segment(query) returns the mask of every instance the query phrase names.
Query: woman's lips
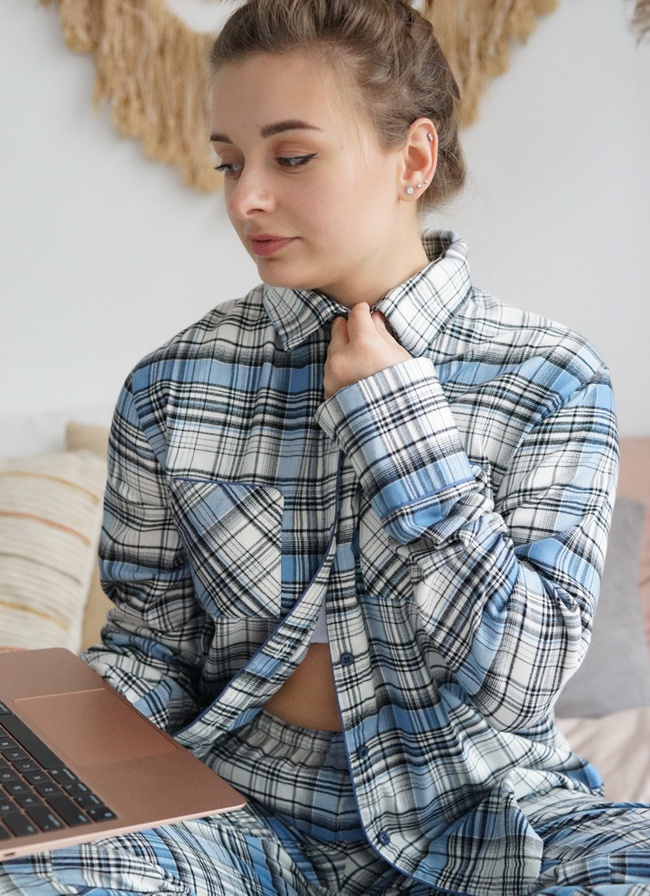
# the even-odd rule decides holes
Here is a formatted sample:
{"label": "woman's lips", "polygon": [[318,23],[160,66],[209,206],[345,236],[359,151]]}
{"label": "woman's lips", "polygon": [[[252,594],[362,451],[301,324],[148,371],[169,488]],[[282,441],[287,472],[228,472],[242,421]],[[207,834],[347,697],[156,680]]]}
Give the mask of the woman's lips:
{"label": "woman's lips", "polygon": [[259,236],[250,238],[250,243],[253,254],[260,256],[269,256],[274,254],[295,240],[291,237],[286,238],[273,236]]}

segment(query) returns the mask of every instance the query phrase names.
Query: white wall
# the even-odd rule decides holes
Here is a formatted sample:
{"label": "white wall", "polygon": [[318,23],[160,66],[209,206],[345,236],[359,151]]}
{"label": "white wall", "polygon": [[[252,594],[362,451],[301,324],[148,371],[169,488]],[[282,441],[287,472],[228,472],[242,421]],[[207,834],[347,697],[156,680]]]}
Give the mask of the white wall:
{"label": "white wall", "polygon": [[[35,0],[3,0],[0,22],[0,126],[2,161],[0,168],[0,415],[58,409],[96,409],[95,417],[107,415],[128,370],[144,354],[217,303],[241,293],[257,281],[256,270],[229,230],[220,195],[201,196],[182,186],[176,171],[145,160],[138,143],[117,138],[106,112],[95,115],[90,108],[94,70],[90,57],[74,55],[64,47],[54,4],[44,7]],[[650,403],[645,397],[650,368],[647,349],[650,288],[650,41],[638,47],[627,26],[625,0],[561,0],[558,12],[544,19],[524,50],[514,52],[510,72],[491,83],[477,124],[464,133],[471,178],[469,189],[438,223],[457,229],[468,239],[475,283],[514,304],[549,315],[583,331],[612,366],[623,434],[650,433]],[[206,26],[218,5],[198,0],[173,0],[174,7]]]}

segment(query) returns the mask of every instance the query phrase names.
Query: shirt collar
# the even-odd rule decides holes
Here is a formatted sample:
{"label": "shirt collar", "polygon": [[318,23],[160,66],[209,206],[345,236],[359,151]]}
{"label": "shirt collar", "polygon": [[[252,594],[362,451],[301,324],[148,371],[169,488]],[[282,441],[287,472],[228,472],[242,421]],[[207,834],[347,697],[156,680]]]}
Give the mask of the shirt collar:
{"label": "shirt collar", "polygon": [[[471,285],[466,246],[463,240],[451,230],[425,234],[423,244],[430,263],[407,281],[389,291],[373,308],[383,313],[394,336],[409,353],[415,356],[423,354],[433,338],[465,297]],[[337,316],[347,316],[348,309],[320,293],[310,290],[297,290],[264,285],[263,303],[286,351],[296,348],[318,329]]]}

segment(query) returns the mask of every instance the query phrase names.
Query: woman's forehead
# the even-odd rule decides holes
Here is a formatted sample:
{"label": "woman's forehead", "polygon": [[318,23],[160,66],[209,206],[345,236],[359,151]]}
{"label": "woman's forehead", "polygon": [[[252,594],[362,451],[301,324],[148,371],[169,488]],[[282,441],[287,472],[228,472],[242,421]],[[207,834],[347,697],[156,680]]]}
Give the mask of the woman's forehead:
{"label": "woman's forehead", "polygon": [[241,128],[257,130],[267,136],[270,129],[288,121],[300,122],[302,126],[323,131],[351,127],[358,128],[359,113],[348,84],[344,84],[321,54],[302,52],[277,54],[256,54],[221,66],[213,76],[212,91],[212,131],[230,136],[227,128]]}

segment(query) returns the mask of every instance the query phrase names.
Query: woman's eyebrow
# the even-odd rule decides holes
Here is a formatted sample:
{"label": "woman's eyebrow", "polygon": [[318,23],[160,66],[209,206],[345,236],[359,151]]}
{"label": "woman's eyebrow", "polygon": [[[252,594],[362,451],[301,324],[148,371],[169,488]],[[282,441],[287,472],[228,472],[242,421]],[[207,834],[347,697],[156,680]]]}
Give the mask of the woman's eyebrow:
{"label": "woman's eyebrow", "polygon": [[304,121],[296,119],[284,121],[264,126],[260,132],[262,137],[265,138],[290,130],[310,130],[321,131],[321,129]]}
{"label": "woman's eyebrow", "polygon": [[[321,131],[321,128],[298,119],[292,119],[267,125],[261,128],[260,133],[263,138],[267,138],[271,136],[291,130],[308,130]],[[214,132],[210,136],[210,142],[216,142],[232,144],[232,140],[226,134]]]}

